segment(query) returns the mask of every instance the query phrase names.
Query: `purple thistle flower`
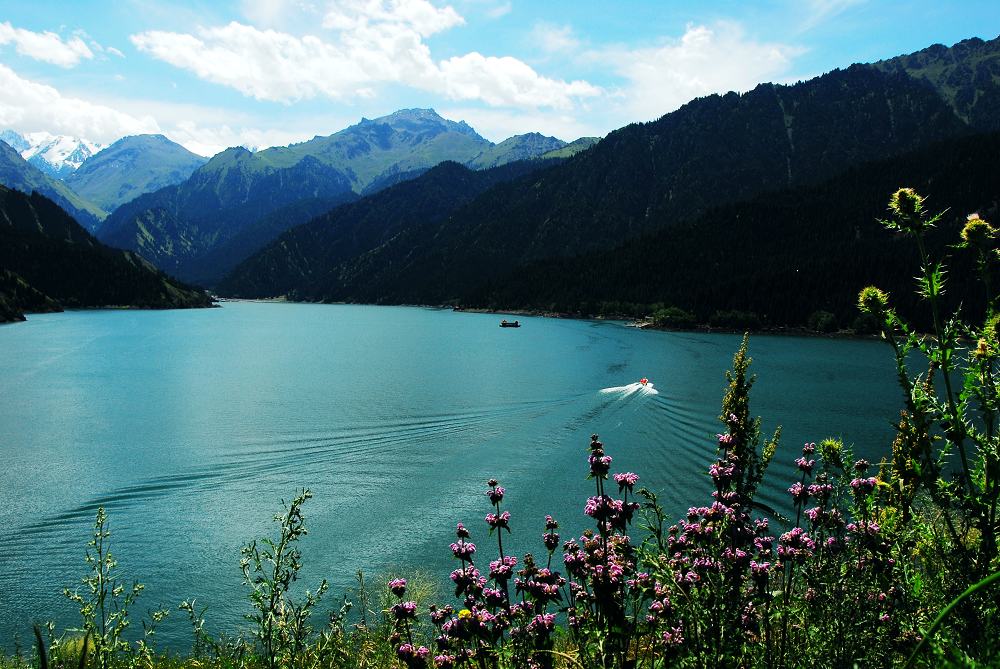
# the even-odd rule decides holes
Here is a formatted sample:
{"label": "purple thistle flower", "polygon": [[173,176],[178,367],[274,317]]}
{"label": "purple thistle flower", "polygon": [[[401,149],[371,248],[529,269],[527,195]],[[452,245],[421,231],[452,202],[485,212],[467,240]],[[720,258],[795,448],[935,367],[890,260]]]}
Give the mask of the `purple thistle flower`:
{"label": "purple thistle flower", "polygon": [[623,491],[626,487],[631,492],[639,478],[637,474],[630,472],[625,473],[618,473],[613,476],[614,481],[619,485],[619,492]]}
{"label": "purple thistle flower", "polygon": [[482,592],[488,606],[499,606],[506,600],[502,590],[495,588],[485,588]]}
{"label": "purple thistle flower", "polygon": [[491,489],[486,491],[485,493],[489,498],[492,504],[496,505],[500,503],[505,495],[505,490],[502,486],[494,485]]}
{"label": "purple thistle flower", "polygon": [[536,615],[528,625],[527,630],[531,633],[537,635],[548,635],[554,630],[555,620],[555,615],[550,613]]}
{"label": "purple thistle flower", "polygon": [[451,544],[450,547],[455,557],[461,559],[472,562],[472,556],[476,551],[476,547],[474,543],[463,541]]}
{"label": "purple thistle flower", "polygon": [[505,528],[510,532],[509,524],[510,514],[507,510],[498,515],[493,513],[490,513],[485,516],[485,520],[492,530],[499,528]]}
{"label": "purple thistle flower", "polygon": [[388,586],[391,592],[398,597],[402,597],[406,590],[407,583],[406,579],[400,578],[390,580]]}
{"label": "purple thistle flower", "polygon": [[542,535],[544,545],[550,553],[554,552],[558,547],[560,539],[560,534],[553,532],[547,532]]}
{"label": "purple thistle flower", "polygon": [[546,515],[545,520],[545,530],[553,530],[558,529],[559,525],[557,521],[550,515]]}
{"label": "purple thistle flower", "polygon": [[828,483],[816,483],[808,485],[808,492],[809,496],[814,498],[818,503],[823,504],[832,496],[833,490],[832,484]]}
{"label": "purple thistle flower", "polygon": [[682,627],[679,626],[663,632],[661,636],[664,645],[669,648],[673,648],[681,645],[685,642],[682,633]]}
{"label": "purple thistle flower", "polygon": [[796,503],[805,502],[808,497],[808,490],[801,482],[797,482],[787,489]]}
{"label": "purple thistle flower", "polygon": [[411,643],[405,643],[397,648],[397,653],[400,658],[405,661],[413,657],[415,649]]}
{"label": "purple thistle flower", "polygon": [[433,605],[431,608],[430,617],[433,624],[441,626],[447,619],[451,617],[454,612],[452,605],[447,605],[439,609]]}
{"label": "purple thistle flower", "polygon": [[795,463],[800,470],[807,474],[811,474],[813,468],[815,464],[815,460],[811,459],[807,461],[805,457],[801,457],[797,459],[796,458]]}
{"label": "purple thistle flower", "polygon": [[816,445],[813,441],[809,443],[806,443],[803,447],[802,451],[803,455],[810,455],[816,453]]}
{"label": "purple thistle flower", "polygon": [[867,478],[856,478],[851,481],[851,487],[854,493],[859,496],[865,496],[869,494],[874,490],[878,483],[877,477],[869,477]]}
{"label": "purple thistle flower", "polygon": [[459,539],[469,538],[470,535],[468,531],[462,523],[458,523],[456,529],[456,534]]}
{"label": "purple thistle flower", "polygon": [[504,556],[499,560],[495,560],[490,563],[490,578],[496,580],[505,581],[510,579],[513,575],[515,567],[517,563],[517,558],[510,556]]}
{"label": "purple thistle flower", "polygon": [[734,465],[724,463],[722,460],[711,465],[708,470],[709,473],[717,485],[727,483],[733,479],[735,474],[736,469]]}
{"label": "purple thistle flower", "polygon": [[413,601],[408,601],[393,605],[390,610],[391,612],[397,620],[414,619],[416,616],[417,603]]}
{"label": "purple thistle flower", "polygon": [[862,521],[864,520],[853,523],[849,523],[845,528],[850,532],[856,534],[866,534],[872,536],[877,535],[881,529],[879,525],[873,521]]}
{"label": "purple thistle flower", "polygon": [[590,466],[591,475],[595,477],[606,478],[609,471],[612,461],[611,457],[603,454],[602,450],[600,454],[596,453],[592,454],[588,459]]}

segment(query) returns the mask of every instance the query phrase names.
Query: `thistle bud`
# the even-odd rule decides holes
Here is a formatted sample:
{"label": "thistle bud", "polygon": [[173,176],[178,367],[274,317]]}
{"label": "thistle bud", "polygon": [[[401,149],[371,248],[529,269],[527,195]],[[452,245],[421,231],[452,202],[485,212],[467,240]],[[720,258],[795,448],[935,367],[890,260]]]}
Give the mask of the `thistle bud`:
{"label": "thistle bud", "polygon": [[858,301],[858,307],[862,312],[880,316],[888,309],[888,294],[874,286],[869,286],[862,289],[859,294]]}
{"label": "thistle bud", "polygon": [[915,190],[911,188],[900,188],[890,197],[889,207],[890,211],[900,218],[902,223],[916,222],[919,221],[923,213],[923,204],[924,198],[917,194]]}
{"label": "thistle bud", "polygon": [[977,213],[968,215],[966,224],[961,232],[961,238],[966,245],[984,248],[989,246],[996,236],[996,229],[985,220],[979,217]]}

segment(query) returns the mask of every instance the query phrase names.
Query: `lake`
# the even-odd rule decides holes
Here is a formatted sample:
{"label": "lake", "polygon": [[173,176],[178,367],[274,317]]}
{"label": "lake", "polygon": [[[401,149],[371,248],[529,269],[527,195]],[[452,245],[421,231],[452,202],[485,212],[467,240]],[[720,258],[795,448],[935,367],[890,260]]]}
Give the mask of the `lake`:
{"label": "lake", "polygon": [[[517,552],[545,553],[540,540],[546,512],[560,520],[564,540],[587,526],[581,509],[593,483],[586,480],[588,435],[599,432],[617,471],[635,471],[675,517],[707,501],[724,378],[740,339],[736,335],[640,331],[621,323],[520,317],[521,329],[499,329],[500,316],[418,308],[329,305],[227,303],[220,309],[180,311],[89,311],[31,316],[28,322],[0,327],[0,457],[3,461],[0,521],[8,534],[0,559],[0,645],[12,650],[15,636],[28,647],[31,622],[55,619],[61,626],[78,624],[78,617],[60,592],[77,586],[86,571],[83,556],[97,507],[107,507],[113,548],[123,574],[147,584],[134,614],[196,597],[212,631],[234,632],[247,609],[238,564],[242,544],[274,532],[273,515],[304,486],[315,495],[304,507],[309,533],[303,540],[303,583],[313,589],[324,576],[331,581],[330,605],[354,583],[355,573],[425,572],[448,593],[454,523],[469,526],[484,558],[496,551],[482,518],[489,510],[484,481],[495,476],[506,489],[513,536],[503,542]],[[750,340],[757,381],[750,406],[768,432],[783,425],[782,445],[764,485],[762,501],[783,506],[801,443],[836,435],[873,461],[887,455],[903,396],[895,382],[891,350],[880,342],[759,335]],[[161,629],[160,643],[179,650],[189,647],[190,633],[182,614],[175,611]],[[630,387],[642,376],[651,379],[651,389]]]}

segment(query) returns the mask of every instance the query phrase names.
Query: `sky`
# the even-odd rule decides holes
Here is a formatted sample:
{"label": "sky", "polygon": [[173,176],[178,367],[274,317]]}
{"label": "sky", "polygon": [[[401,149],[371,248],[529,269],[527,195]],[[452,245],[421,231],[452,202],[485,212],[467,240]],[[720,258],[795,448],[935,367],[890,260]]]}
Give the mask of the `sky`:
{"label": "sky", "polygon": [[794,83],[855,62],[868,62],[972,37],[992,39],[1000,35],[1000,0],[176,0],[168,3],[151,0],[4,0],[0,9],[0,129],[70,135],[106,144],[126,135],[158,132],[207,157],[229,146],[268,147],[302,141],[404,108],[432,108],[446,118],[464,121],[496,143],[516,133],[539,132],[569,141],[582,136],[602,136],[629,123],[653,120],[698,96],[749,89],[762,82]]}

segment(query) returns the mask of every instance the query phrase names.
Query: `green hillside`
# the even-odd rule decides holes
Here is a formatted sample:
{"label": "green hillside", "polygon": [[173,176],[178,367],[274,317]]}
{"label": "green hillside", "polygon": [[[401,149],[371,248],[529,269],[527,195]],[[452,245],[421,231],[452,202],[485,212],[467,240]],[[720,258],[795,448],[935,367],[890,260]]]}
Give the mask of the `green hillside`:
{"label": "green hillside", "polygon": [[78,194],[109,212],[140,195],[184,181],[199,167],[205,163],[207,159],[192,153],[161,135],[140,135],[123,138],[88,159],[73,173],[64,182]]}

